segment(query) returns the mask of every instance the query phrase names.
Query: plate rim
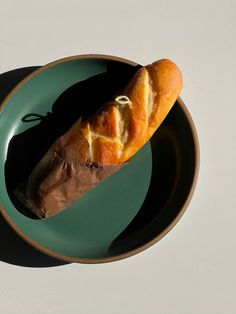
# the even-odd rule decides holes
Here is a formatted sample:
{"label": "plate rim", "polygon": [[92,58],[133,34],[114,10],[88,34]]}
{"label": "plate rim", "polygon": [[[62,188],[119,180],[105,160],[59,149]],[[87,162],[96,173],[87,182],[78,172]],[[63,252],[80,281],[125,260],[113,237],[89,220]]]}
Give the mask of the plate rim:
{"label": "plate rim", "polygon": [[[146,243],[138,247],[127,252],[108,257],[98,258],[85,258],[68,256],[57,252],[48,248],[34,240],[24,233],[12,220],[3,206],[0,199],[0,212],[3,217],[15,232],[26,242],[36,249],[47,255],[63,261],[90,264],[95,264],[112,262],[124,259],[135,255],[143,251],[152,246],[159,241],[170,232],[184,214],[192,198],[196,185],[199,173],[200,161],[200,149],[198,135],[192,118],[187,108],[182,99],[178,97],[177,101],[186,116],[193,138],[195,154],[194,175],[187,198],[185,200],[183,205],[175,218],[162,232]],[[101,59],[117,61],[133,66],[138,66],[139,64],[128,59],[112,55],[102,54],[81,54],[62,58],[49,63],[37,69],[27,76],[13,88],[0,105],[0,114],[11,98],[31,79],[47,69],[64,62],[83,59]]]}

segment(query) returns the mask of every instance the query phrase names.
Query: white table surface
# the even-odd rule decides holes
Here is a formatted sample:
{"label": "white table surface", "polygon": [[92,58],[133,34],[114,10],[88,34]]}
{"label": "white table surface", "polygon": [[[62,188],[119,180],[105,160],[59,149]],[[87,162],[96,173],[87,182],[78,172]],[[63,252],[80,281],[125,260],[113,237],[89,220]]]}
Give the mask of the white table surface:
{"label": "white table surface", "polygon": [[[181,95],[193,118],[199,135],[201,152],[201,163],[198,183],[193,199],[184,216],[172,231],[158,243],[144,252],[128,259],[108,264],[94,265],[71,264],[54,267],[24,267],[0,261],[0,313],[148,313],[236,313],[236,198],[235,194],[236,160],[236,0],[208,1],[167,0],[159,1],[140,0],[112,1],[58,0],[52,1],[0,0],[0,73],[18,68],[45,64],[53,60],[67,56],[84,53],[102,53],[120,56],[145,64],[161,58],[169,58],[174,60],[182,70],[184,79],[184,88]],[[4,235],[0,240],[1,246],[4,241]]]}

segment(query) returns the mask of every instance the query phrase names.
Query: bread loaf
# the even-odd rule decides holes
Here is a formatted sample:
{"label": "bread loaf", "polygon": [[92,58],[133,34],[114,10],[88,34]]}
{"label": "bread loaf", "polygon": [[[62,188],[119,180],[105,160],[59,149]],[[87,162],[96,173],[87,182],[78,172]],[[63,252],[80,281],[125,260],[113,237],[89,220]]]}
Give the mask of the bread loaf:
{"label": "bread loaf", "polygon": [[89,160],[103,164],[117,164],[122,163],[128,160],[148,141],[167,115],[177,98],[182,88],[182,76],[180,71],[176,65],[170,60],[164,59],[139,69],[131,80],[121,96],[114,99],[114,101],[104,105],[102,109],[88,120],[82,123],[79,121],[73,125],[66,135],[66,140],[65,149],[77,149],[79,162],[85,162]]}
{"label": "bread loaf", "polygon": [[182,87],[182,76],[177,66],[169,60],[160,60],[138,70],[121,95],[116,95],[112,101],[106,104],[96,113],[86,121],[78,120],[66,133],[56,140],[49,150],[39,162],[30,174],[29,178],[18,187],[15,192],[18,198],[23,204],[40,218],[45,218],[55,215],[77,200],[111,175],[122,168],[125,164],[150,138],[165,118],[178,96]]}

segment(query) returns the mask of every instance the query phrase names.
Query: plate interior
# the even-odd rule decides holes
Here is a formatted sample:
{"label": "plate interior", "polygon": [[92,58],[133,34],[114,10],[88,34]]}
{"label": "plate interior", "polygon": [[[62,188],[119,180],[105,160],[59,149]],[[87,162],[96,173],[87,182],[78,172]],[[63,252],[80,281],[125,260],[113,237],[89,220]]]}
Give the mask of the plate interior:
{"label": "plate interior", "polygon": [[50,252],[55,252],[66,258],[97,259],[110,257],[125,253],[146,244],[158,235],[175,219],[182,207],[189,193],[194,176],[195,154],[193,137],[188,120],[180,104],[176,103],[165,121],[153,137],[150,142],[146,144],[124,168],[109,178],[67,209],[56,216],[44,220],[36,219],[19,203],[14,194],[16,187],[27,178],[33,168],[55,140],[61,135],[81,116],[85,119],[96,111],[104,102],[121,93],[123,88],[138,68],[116,61],[92,58],[67,61],[48,68],[37,74],[11,97],[1,113],[0,118],[1,139],[0,144],[0,169],[1,177],[5,179],[2,184],[0,192],[0,200],[2,208],[15,226],[24,233],[25,237],[29,238]]}

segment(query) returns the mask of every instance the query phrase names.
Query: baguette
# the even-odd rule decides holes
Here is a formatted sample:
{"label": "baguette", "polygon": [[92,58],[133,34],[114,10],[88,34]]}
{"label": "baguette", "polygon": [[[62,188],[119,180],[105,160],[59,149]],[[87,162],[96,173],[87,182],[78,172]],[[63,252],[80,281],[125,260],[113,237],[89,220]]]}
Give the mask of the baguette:
{"label": "baguette", "polygon": [[100,110],[87,120],[83,122],[79,120],[63,135],[55,142],[33,170],[28,179],[19,186],[14,193],[23,204],[40,218],[45,218],[55,215],[83,196],[101,182],[122,168],[126,163],[150,138],[165,118],[176,100],[182,87],[182,76],[177,66],[172,62],[165,59],[139,69],[119,97],[114,97],[114,100],[104,105]]}
{"label": "baguette", "polygon": [[77,148],[78,154],[78,159],[82,162],[92,161],[104,164],[119,164],[127,161],[146,143],[161,124],[170,110],[177,98],[182,88],[182,76],[180,71],[176,65],[171,61],[167,59],[163,59],[155,62],[138,70],[125,89],[122,96],[118,97],[111,102],[103,106],[101,110],[85,122],[79,121],[72,126],[65,136],[65,150]]}

